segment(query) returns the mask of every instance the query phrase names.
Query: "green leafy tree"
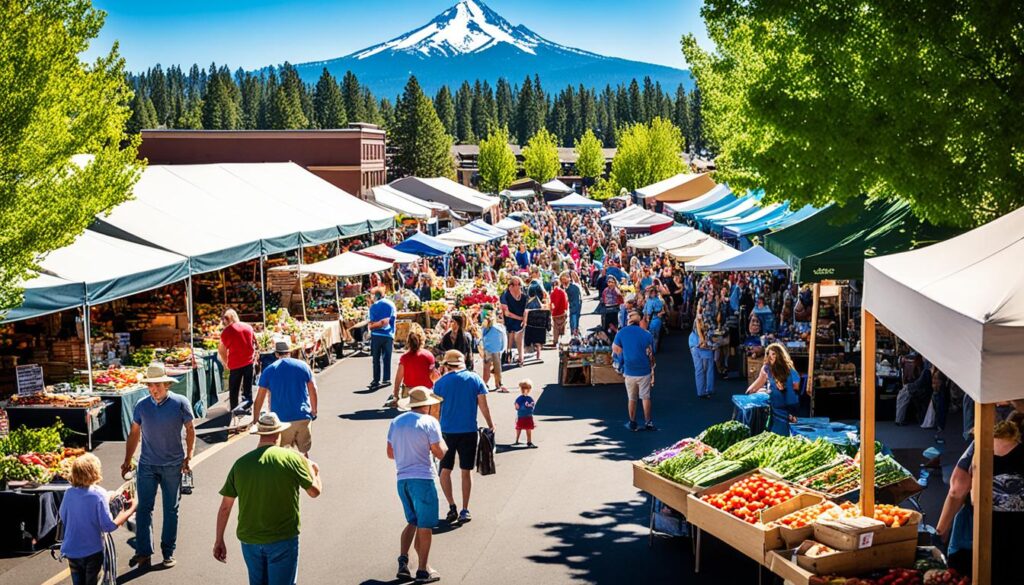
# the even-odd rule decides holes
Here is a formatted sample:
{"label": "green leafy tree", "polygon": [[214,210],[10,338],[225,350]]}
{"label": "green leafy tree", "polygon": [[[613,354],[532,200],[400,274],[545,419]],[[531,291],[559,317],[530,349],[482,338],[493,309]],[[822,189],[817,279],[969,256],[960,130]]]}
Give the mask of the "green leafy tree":
{"label": "green leafy tree", "polygon": [[391,143],[396,149],[395,162],[402,171],[408,174],[421,177],[445,177],[454,178],[454,163],[451,153],[452,138],[448,135],[431,101],[423,92],[415,76],[410,76],[396,107],[396,126],[391,138]]}
{"label": "green leafy tree", "polygon": [[532,136],[522,150],[524,158],[524,169],[527,176],[541,183],[549,181],[557,176],[561,168],[558,155],[557,140],[555,136],[545,128],[541,128],[538,132]]}
{"label": "green leafy tree", "polygon": [[669,121],[656,117],[648,124],[638,123],[623,128],[617,138],[618,147],[612,162],[610,181],[612,187],[616,190],[623,188],[630,192],[636,189],[668,178],[683,171],[684,167],[681,157],[683,138],[680,130]]}
{"label": "green leafy tree", "polygon": [[581,138],[577,139],[575,143],[575,151],[577,158],[575,167],[578,174],[584,178],[596,181],[603,173],[605,169],[605,160],[601,142],[597,137],[592,130],[588,128]]}
{"label": "green leafy tree", "polygon": [[480,179],[480,191],[497,194],[509,187],[516,177],[517,171],[517,160],[509,144],[510,138],[508,128],[501,127],[491,131],[487,138],[480,142],[478,163]]}
{"label": "green leafy tree", "polygon": [[708,1],[701,10],[716,51],[703,51],[691,36],[682,45],[702,93],[705,131],[718,153],[716,174],[733,188],[764,187],[768,198],[789,198],[796,205],[867,197],[908,200],[917,215],[936,223],[972,226],[1024,206],[1024,158],[1021,147],[1024,125],[1024,60],[1021,56],[1021,5],[1005,10],[971,2],[903,2],[817,3],[812,10],[792,3]]}
{"label": "green leafy tree", "polygon": [[[21,283],[30,276],[37,260],[48,252],[71,243],[101,213],[128,199],[145,163],[137,160],[138,135],[126,135],[125,126],[131,114],[128,105],[132,98],[116,43],[106,55],[87,65],[78,57],[102,29],[105,14],[85,0],[54,2],[39,0],[13,0],[0,4],[0,148],[0,312],[21,303]],[[84,154],[92,155],[89,161],[74,156]]]}

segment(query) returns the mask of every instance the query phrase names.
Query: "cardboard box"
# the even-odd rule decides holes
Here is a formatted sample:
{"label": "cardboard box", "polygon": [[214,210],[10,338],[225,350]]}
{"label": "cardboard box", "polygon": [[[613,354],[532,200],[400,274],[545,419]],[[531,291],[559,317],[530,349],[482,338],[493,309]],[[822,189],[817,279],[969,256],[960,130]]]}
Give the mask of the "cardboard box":
{"label": "cardboard box", "polygon": [[822,502],[821,496],[803,493],[779,505],[761,511],[762,525],[756,525],[748,523],[701,500],[700,496],[720,493],[728,490],[733,483],[759,472],[754,470],[725,482],[688,496],[688,520],[694,525],[723,541],[750,558],[761,564],[767,564],[767,552],[785,547],[779,526],[767,527],[764,524],[780,518],[792,512]]}
{"label": "cardboard box", "polygon": [[911,522],[898,528],[888,528],[882,527],[874,530],[864,531],[842,531],[825,524],[813,523],[813,539],[837,550],[852,551],[864,548],[860,532],[873,532],[868,546],[906,541],[910,540],[916,542],[918,537],[918,526],[922,517],[919,512],[911,510]]}
{"label": "cardboard box", "polygon": [[839,551],[819,557],[810,557],[803,554],[816,542],[807,540],[794,552],[798,567],[817,575],[839,574],[844,575],[855,575],[879,569],[903,567],[910,567],[914,564],[918,542],[914,540],[874,545],[863,549],[851,551]]}
{"label": "cardboard box", "polygon": [[611,366],[603,366],[595,364],[591,366],[591,384],[595,385],[608,384],[624,384],[624,377],[620,374]]}
{"label": "cardboard box", "polygon": [[688,509],[688,501],[687,496],[695,492],[696,490],[663,477],[647,468],[642,462],[633,462],[633,486],[653,496],[669,507],[681,513],[686,517]]}

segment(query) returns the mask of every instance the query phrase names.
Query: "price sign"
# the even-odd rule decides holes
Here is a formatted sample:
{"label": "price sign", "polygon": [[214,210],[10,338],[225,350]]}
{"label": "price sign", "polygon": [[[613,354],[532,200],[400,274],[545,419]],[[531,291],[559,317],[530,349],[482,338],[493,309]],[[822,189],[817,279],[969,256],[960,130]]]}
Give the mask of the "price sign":
{"label": "price sign", "polygon": [[42,368],[39,364],[30,364],[16,367],[16,375],[18,394],[21,396],[38,394],[43,392],[45,387]]}
{"label": "price sign", "polygon": [[858,549],[870,548],[873,544],[874,531],[870,532],[866,532],[859,535]]}

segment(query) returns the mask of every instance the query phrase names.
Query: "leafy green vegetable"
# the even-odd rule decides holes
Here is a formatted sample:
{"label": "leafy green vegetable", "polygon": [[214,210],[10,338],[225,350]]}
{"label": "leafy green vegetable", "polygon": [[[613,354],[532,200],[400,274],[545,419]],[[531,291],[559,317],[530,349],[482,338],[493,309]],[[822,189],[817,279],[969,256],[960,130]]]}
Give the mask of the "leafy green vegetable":
{"label": "leafy green vegetable", "polygon": [[56,452],[62,449],[63,445],[62,436],[65,430],[62,422],[58,419],[53,426],[41,428],[30,428],[23,425],[13,430],[5,437],[0,439],[0,456],[17,455],[33,452],[40,453]]}
{"label": "leafy green vegetable", "polygon": [[748,426],[738,421],[728,421],[709,427],[696,438],[717,450],[722,451],[750,436],[750,430]]}

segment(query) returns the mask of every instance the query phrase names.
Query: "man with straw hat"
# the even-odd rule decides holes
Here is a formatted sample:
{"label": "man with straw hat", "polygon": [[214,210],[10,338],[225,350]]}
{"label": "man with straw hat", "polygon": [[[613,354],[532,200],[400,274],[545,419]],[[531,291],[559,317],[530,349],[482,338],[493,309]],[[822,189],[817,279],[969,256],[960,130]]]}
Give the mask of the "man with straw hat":
{"label": "man with straw hat", "polygon": [[289,428],[290,423],[281,421],[274,412],[261,413],[250,433],[260,437],[256,448],[238,459],[232,467],[220,492],[223,498],[218,512],[215,545],[212,553],[215,559],[226,563],[227,553],[224,534],[235,500],[239,499],[239,514],[236,533],[249,574],[249,583],[297,583],[300,517],[299,489],[305,490],[310,497],[316,498],[321,494],[323,487],[318,465],[295,451],[280,447],[281,434]]}
{"label": "man with straw hat", "polygon": [[291,348],[287,340],[278,340],[275,344],[275,355],[277,360],[265,368],[260,376],[258,393],[254,403],[254,416],[258,419],[269,396],[269,409],[277,415],[279,419],[290,424],[281,436],[280,445],[287,447],[293,446],[307,457],[312,446],[311,423],[317,417],[318,399],[318,391],[314,375],[308,364],[304,361],[290,357]]}
{"label": "man with straw hat", "polygon": [[[138,503],[137,518],[136,554],[129,560],[129,565],[146,569],[150,567],[153,550],[152,517],[158,485],[162,495],[163,518],[160,545],[165,569],[174,566],[181,481],[183,473],[190,471],[189,464],[194,451],[195,437],[192,408],[185,397],[169,391],[171,385],[178,381],[166,375],[164,364],[154,363],[149,365],[142,383],[147,385],[150,395],[140,400],[134,407],[132,424],[121,469],[122,475],[126,475],[132,468],[132,458],[141,440],[141,450],[136,477]],[[183,450],[181,436],[185,429],[185,447]]]}
{"label": "man with straw hat", "polygon": [[[441,428],[448,452],[441,461],[440,484],[449,505],[446,521],[464,523],[472,520],[468,508],[472,484],[472,471],[475,467],[478,437],[477,410],[481,411],[491,432],[495,430],[488,407],[486,386],[477,374],[466,370],[464,355],[456,350],[450,350],[445,353],[442,365],[446,373],[435,382],[434,392],[444,400],[441,406]],[[462,508],[460,513],[456,508],[451,477],[457,453],[462,481]]]}
{"label": "man with straw hat", "polygon": [[416,583],[431,583],[439,580],[440,576],[427,564],[432,536],[432,530],[438,523],[438,501],[435,483],[437,476],[431,458],[443,459],[447,452],[438,420],[428,414],[430,407],[444,401],[422,385],[410,389],[408,397],[398,401],[398,409],[409,411],[394,418],[389,427],[387,442],[387,456],[395,461],[397,470],[397,487],[407,523],[401,534],[397,578],[408,579],[413,577],[409,567],[409,551],[414,542],[418,558],[418,568],[415,575]]}

